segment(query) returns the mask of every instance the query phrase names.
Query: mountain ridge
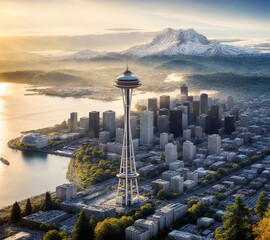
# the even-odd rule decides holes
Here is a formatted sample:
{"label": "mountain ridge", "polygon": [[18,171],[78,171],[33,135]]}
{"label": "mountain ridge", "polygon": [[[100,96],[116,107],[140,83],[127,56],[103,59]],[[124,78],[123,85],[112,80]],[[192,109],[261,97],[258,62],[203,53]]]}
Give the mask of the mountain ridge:
{"label": "mountain ridge", "polygon": [[213,41],[208,40],[205,36],[197,32],[193,29],[185,29],[187,30],[180,29],[176,30],[169,28],[162,33],[158,35],[153,39],[151,43],[142,45],[135,46],[123,52],[125,54],[139,57],[159,55],[167,55],[171,56],[176,55],[184,55],[207,56],[233,56],[246,55],[259,54],[260,52],[255,50],[243,47],[237,47],[229,45],[224,45],[220,43]]}

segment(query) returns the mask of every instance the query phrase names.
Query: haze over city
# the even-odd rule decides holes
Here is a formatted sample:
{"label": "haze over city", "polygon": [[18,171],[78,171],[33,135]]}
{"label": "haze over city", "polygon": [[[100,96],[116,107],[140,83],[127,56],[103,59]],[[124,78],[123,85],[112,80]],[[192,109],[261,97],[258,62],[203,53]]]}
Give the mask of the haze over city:
{"label": "haze over city", "polygon": [[109,239],[128,240],[172,239],[181,240],[253,240],[268,239],[270,234],[270,96],[270,2],[266,0],[166,0],[98,0],[1,0],[0,12],[0,239],[15,240],[105,240]]}

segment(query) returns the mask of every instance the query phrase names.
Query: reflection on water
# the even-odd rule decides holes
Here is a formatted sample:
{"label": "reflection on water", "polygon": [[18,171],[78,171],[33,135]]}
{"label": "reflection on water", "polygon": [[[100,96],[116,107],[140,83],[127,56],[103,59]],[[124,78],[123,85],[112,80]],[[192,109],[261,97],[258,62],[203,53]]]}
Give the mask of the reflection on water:
{"label": "reflection on water", "polygon": [[46,161],[48,158],[48,154],[44,153],[34,152],[26,151],[22,151],[22,156],[25,162],[32,162],[37,160],[35,159],[43,160],[41,161]]}

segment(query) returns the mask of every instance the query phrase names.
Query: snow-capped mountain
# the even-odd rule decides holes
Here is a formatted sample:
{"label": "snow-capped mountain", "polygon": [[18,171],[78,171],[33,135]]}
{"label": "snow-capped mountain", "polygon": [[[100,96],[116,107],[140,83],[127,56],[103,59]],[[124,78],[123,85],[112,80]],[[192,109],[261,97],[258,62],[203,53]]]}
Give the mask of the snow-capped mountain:
{"label": "snow-capped mountain", "polygon": [[86,50],[82,50],[80,51],[79,51],[69,56],[69,58],[76,59],[74,60],[79,59],[90,59],[103,56],[107,53],[105,53],[96,51]]}
{"label": "snow-capped mountain", "polygon": [[243,47],[237,47],[228,45],[224,45],[214,41],[209,41],[206,37],[198,33],[193,29],[182,30],[184,29],[175,30],[170,28],[158,35],[153,39],[151,43],[143,45],[133,47],[123,52],[125,54],[140,57],[146,56],[161,55],[181,55],[179,54],[187,55],[210,56],[234,56],[241,55],[256,54],[261,53],[255,50]]}

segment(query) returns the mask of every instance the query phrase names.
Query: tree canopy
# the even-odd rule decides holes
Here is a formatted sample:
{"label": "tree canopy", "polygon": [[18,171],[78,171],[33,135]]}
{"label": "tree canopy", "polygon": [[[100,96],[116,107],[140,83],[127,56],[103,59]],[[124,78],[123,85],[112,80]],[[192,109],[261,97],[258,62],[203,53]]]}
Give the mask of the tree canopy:
{"label": "tree canopy", "polygon": [[29,198],[28,197],[26,204],[25,203],[24,215],[26,216],[32,214],[32,206]]}
{"label": "tree canopy", "polygon": [[133,219],[130,217],[123,216],[119,219],[115,218],[107,218],[103,221],[98,223],[95,229],[95,240],[124,240],[125,238],[125,228],[133,224]]}
{"label": "tree canopy", "polygon": [[242,239],[245,240],[252,239],[252,236],[251,225],[249,222],[249,218],[250,210],[244,203],[241,197],[237,196],[235,199],[235,202],[233,206],[227,206],[226,210],[230,212],[222,218],[223,220],[223,228],[218,228],[216,231],[216,236],[215,236],[217,240],[238,240]]}
{"label": "tree canopy", "polygon": [[21,219],[21,210],[19,204],[17,202],[17,201],[13,204],[11,213],[10,218],[11,223],[15,224],[19,222]]}
{"label": "tree canopy", "polygon": [[266,194],[263,190],[258,197],[257,203],[254,209],[257,215],[261,218],[263,218],[267,210],[268,204],[268,200],[266,198]]}
{"label": "tree canopy", "polygon": [[51,230],[49,231],[44,235],[43,240],[65,240],[67,239],[67,235],[66,233],[61,231],[62,232],[60,232],[56,230]]}
{"label": "tree canopy", "polygon": [[73,235],[72,240],[91,240],[95,237],[93,235],[94,229],[93,231],[93,226],[91,226],[88,218],[84,210],[82,210],[79,215],[79,219],[78,220],[75,224],[73,231]]}

